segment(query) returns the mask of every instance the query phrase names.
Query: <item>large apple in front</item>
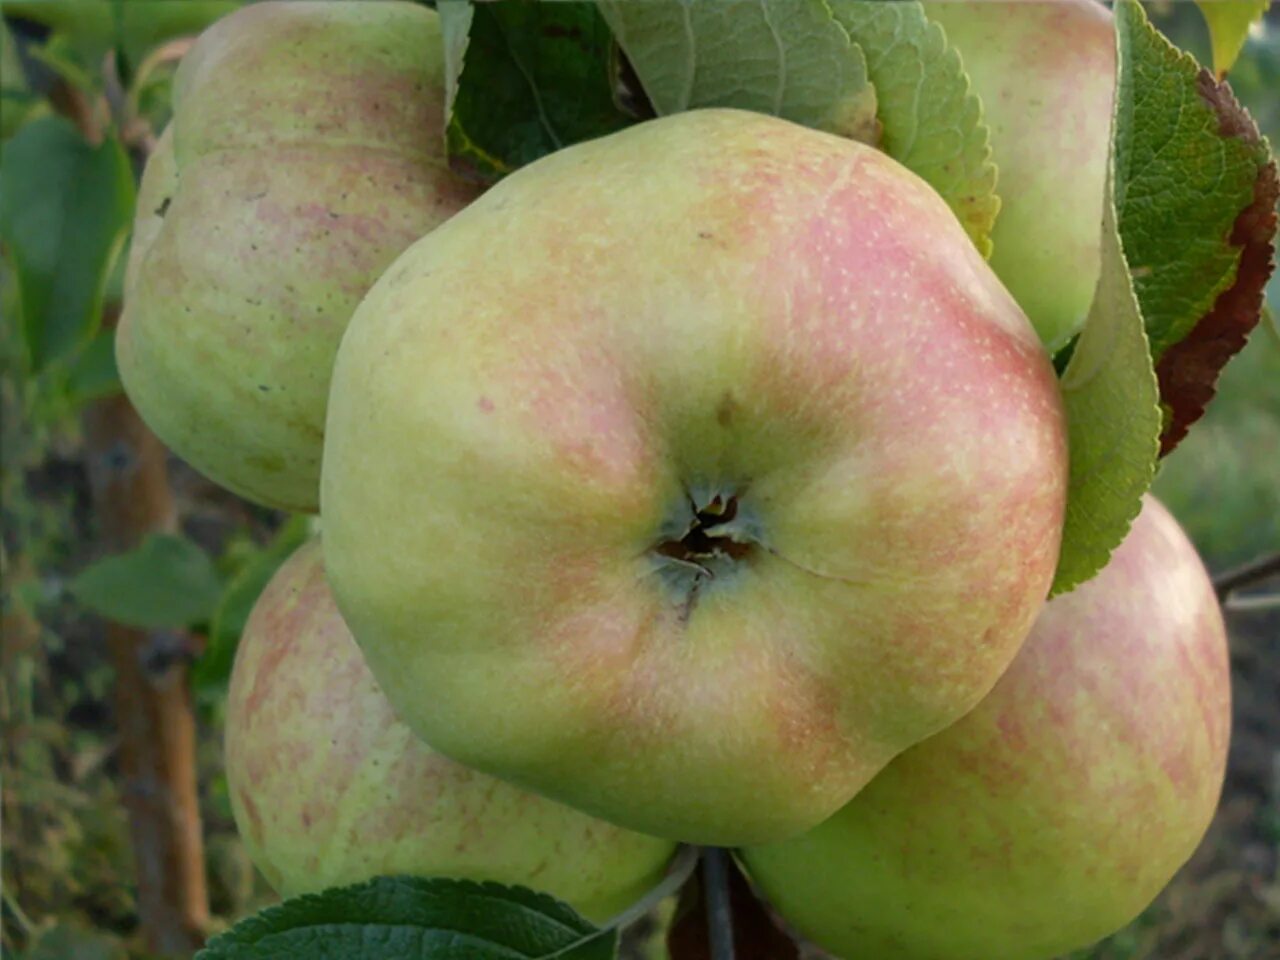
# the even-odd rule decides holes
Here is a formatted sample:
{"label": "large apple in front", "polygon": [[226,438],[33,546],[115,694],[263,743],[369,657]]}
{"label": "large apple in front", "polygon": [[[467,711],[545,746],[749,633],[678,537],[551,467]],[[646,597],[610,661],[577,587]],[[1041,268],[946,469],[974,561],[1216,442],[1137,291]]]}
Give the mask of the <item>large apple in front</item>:
{"label": "large apple in front", "polygon": [[929,16],[943,25],[949,42],[957,49],[983,105],[983,117],[990,130],[1001,208],[994,227],[991,265],[1022,306],[1050,349],[1056,351],[1078,333],[1089,310],[1099,272],[1103,206],[1115,82],[1116,44],[1110,11],[1096,0],[1021,0],[1017,2],[975,2],[971,0],[935,0],[923,4]]}
{"label": "large apple in front", "polygon": [[1053,370],[1026,318],[977,253],[946,204],[924,182],[877,150],[767,116],[709,109],[665,118],[552,154],[514,174],[398,259],[359,306],[336,360],[322,482],[326,561],[336,596],[376,677],[406,723],[445,754],[634,829],[688,841],[730,845],[794,835],[833,814],[895,754],[967,712],[991,687],[1017,651],[1049,586],[1058,554],[1067,473],[1063,415]]}
{"label": "large apple in front", "polygon": [[1223,779],[1230,724],[1229,672],[1225,631],[1212,585],[1191,543],[1165,509],[1150,496],[1127,538],[1099,576],[1047,605],[1012,667],[978,708],[949,729],[904,753],[835,817],[799,839],[741,852],[758,887],[800,932],[841,957],[888,957],[913,960],[1044,960],[1096,941],[1127,923],[1145,908],[1196,848],[1212,817]]}
{"label": "large apple in front", "polygon": [[316,510],[329,374],[342,333],[359,299],[399,253],[470,200],[477,192],[451,175],[443,145],[444,82],[441,30],[435,11],[407,3],[269,2],[245,7],[209,27],[185,57],[175,79],[174,116],[143,174],[117,348],[123,384],[139,412],[165,443],[204,474],[248,499],[291,510]]}
{"label": "large apple in front", "polygon": [[280,569],[257,602],[241,639],[230,685],[226,721],[226,770],[234,814],[252,859],[281,894],[296,895],[389,874],[432,875],[514,883],[549,892],[599,921],[628,906],[662,875],[675,844],[629,832],[454,763],[420,742],[397,718],[369,672],[334,603],[324,575],[319,542],[301,547]]}

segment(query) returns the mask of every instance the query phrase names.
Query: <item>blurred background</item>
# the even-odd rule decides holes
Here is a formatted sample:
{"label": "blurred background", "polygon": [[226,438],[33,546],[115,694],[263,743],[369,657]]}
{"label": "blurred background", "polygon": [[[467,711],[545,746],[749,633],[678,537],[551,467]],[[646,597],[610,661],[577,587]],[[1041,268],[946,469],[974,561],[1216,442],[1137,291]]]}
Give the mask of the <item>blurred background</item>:
{"label": "blurred background", "polygon": [[[305,522],[244,503],[147,443],[120,397],[111,349],[137,174],[166,119],[173,70],[195,32],[237,3],[5,2],[0,47],[0,189],[10,222],[0,222],[0,485],[3,525],[0,642],[4,859],[0,953],[25,960],[146,958],[158,945],[186,952],[201,934],[270,902],[272,895],[250,865],[235,834],[221,768],[221,703],[235,643],[251,603],[278,562],[305,536]],[[1195,857],[1139,921],[1077,960],[1275,960],[1280,954],[1280,612],[1274,605],[1229,610],[1236,721],[1226,786],[1216,821]],[[1280,329],[1272,314],[1225,373],[1209,413],[1161,469],[1155,489],[1185,525],[1214,573],[1280,548]],[[1273,8],[1268,27],[1254,32],[1231,76],[1233,88],[1274,144],[1280,139],[1280,24]],[[1155,22],[1176,42],[1209,63],[1207,34],[1193,3],[1152,3]],[[172,533],[161,548],[135,553],[127,567],[93,565],[155,531]],[[100,465],[120,456],[138,457],[135,485],[125,489],[105,479]],[[135,842],[164,883],[140,902]],[[1280,281],[1268,288],[1272,311],[1280,310]],[[125,771],[141,788],[122,794]]]}

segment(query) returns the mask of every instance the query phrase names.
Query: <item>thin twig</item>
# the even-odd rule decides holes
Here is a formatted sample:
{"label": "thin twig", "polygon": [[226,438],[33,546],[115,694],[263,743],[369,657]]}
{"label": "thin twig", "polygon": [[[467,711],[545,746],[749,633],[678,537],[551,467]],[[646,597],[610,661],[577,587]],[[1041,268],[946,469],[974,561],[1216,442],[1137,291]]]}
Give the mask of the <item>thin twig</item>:
{"label": "thin twig", "polygon": [[735,960],[732,913],[728,881],[728,864],[726,851],[720,848],[706,848],[703,854],[703,877],[711,960]]}
{"label": "thin twig", "polygon": [[650,912],[663,900],[680,890],[688,880],[699,862],[700,848],[693,846],[686,846],[681,848],[669,866],[666,876],[653,887],[639,900],[612,918],[602,926],[606,929],[624,929]]}
{"label": "thin twig", "polygon": [[1225,609],[1234,612],[1250,612],[1274,609],[1280,609],[1280,593],[1268,593],[1270,594],[1246,595],[1234,595],[1227,598],[1224,602]]}
{"label": "thin twig", "polygon": [[23,931],[24,936],[30,938],[37,927],[23,910],[17,900],[8,889],[0,889],[0,897],[3,901],[4,906],[8,908]]}
{"label": "thin twig", "polygon": [[1213,579],[1214,588],[1220,600],[1235,590],[1245,587],[1280,574],[1280,552],[1264,555],[1237,567],[1220,574]]}

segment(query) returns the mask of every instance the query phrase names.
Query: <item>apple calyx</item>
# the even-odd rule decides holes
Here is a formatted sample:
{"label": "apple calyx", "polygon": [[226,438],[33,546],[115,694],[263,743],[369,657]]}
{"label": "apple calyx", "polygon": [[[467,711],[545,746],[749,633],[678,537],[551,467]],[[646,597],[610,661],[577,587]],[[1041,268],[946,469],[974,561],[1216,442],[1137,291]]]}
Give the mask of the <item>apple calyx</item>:
{"label": "apple calyx", "polygon": [[660,572],[670,587],[684,598],[680,619],[687,620],[697,602],[699,593],[709,582],[732,578],[760,547],[760,528],[749,508],[744,508],[738,493],[722,490],[686,492],[686,499],[671,522],[664,524],[662,537],[652,550]]}

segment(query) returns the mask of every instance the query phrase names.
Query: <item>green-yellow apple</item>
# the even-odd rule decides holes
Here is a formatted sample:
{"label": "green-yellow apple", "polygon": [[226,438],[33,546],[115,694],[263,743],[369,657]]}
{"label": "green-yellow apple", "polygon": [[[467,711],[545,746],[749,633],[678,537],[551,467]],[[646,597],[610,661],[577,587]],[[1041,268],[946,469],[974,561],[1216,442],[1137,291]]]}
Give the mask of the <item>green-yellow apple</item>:
{"label": "green-yellow apple", "polygon": [[660,877],[674,850],[674,843],[629,832],[452,762],[430,749],[399,722],[368,670],[335,605],[325,579],[319,542],[312,540],[283,565],[255,605],[237,652],[226,711],[226,770],[235,817],[250,854],[269,881],[285,895],[295,895],[388,874],[437,875],[520,884],[551,893],[598,921],[629,905]]}
{"label": "green-yellow apple", "polygon": [[554,153],[518,171],[397,260],[357,309],[336,361],[322,481],[326,561],[336,597],[376,677],[406,723],[445,754],[636,830],[725,846],[793,835],[832,815],[895,754],[967,713],[1011,662],[1046,594],[1057,559],[1067,478],[1063,414],[1051,366],[1031,327],[936,192],[886,155],[858,143],[750,112],[706,109],[664,118]]}
{"label": "green-yellow apple", "polygon": [[1116,57],[1111,12],[1094,0],[1026,0],[1019,2],[974,2],[970,0],[941,0],[924,4],[929,17],[941,23],[952,45],[956,47],[983,105],[998,173],[997,191],[1003,203],[994,227],[991,266],[1025,310],[1047,346],[1055,351],[1079,331],[1091,303],[1100,267],[1100,242]]}
{"label": "green-yellow apple", "polygon": [[1047,604],[1015,662],[980,706],[949,729],[902,754],[834,818],[799,839],[745,850],[741,855],[759,888],[800,932],[841,957],[892,957],[906,960],[1043,960],[1095,941],[1124,925],[1144,909],[1196,848],[1213,814],[1223,779],[1230,724],[1229,673],[1225,630],[1212,585],[1190,542],[1166,509],[1149,496],[1127,538],[1098,577]]}
{"label": "green-yellow apple", "polygon": [[355,305],[386,266],[406,247],[468,202],[474,190],[449,174],[442,141],[443,75],[440,28],[435,12],[409,3],[274,2],[249,6],[217,22],[198,39],[175,78],[174,116],[144,174],[117,350],[124,387],[146,421],[176,452],[219,483],[252,500],[293,510],[316,510],[326,400],[333,356]]}

